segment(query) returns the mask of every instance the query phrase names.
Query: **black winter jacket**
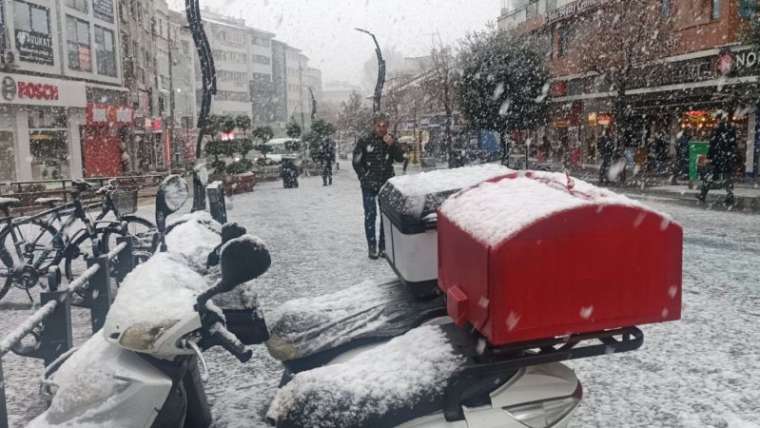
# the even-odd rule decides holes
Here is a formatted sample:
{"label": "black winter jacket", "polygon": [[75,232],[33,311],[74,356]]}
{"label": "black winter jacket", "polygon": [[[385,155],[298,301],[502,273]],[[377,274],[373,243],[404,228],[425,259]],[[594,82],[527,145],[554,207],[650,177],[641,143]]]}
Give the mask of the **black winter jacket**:
{"label": "black winter jacket", "polygon": [[382,139],[374,133],[370,133],[361,137],[354,148],[352,164],[360,181],[362,189],[370,191],[377,192],[387,180],[394,176],[393,162],[403,162],[404,158],[403,151],[397,142],[389,146]]}
{"label": "black winter jacket", "polygon": [[736,162],[737,153],[736,129],[732,126],[721,122],[715,130],[711,139],[707,157],[712,160],[716,172],[721,173],[730,173],[734,171]]}

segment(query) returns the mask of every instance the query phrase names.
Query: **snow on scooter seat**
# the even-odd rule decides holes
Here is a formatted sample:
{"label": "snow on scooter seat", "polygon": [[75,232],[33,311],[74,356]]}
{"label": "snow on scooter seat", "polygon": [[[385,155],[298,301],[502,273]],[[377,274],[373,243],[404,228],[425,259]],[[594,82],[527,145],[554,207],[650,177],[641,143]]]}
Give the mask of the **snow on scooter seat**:
{"label": "snow on scooter seat", "polygon": [[407,331],[418,323],[420,316],[429,311],[444,306],[439,298],[420,302],[410,294],[409,290],[396,280],[382,282],[365,281],[359,284],[331,294],[291,300],[285,303],[268,315],[271,338],[267,343],[270,354],[279,360],[288,361],[307,357],[316,353],[349,343],[357,339],[370,337],[379,338],[394,337]]}
{"label": "snow on scooter seat", "polygon": [[[588,205],[609,206],[617,205],[643,208],[643,205],[623,195],[615,193],[560,173],[531,171],[515,173],[513,179],[503,179],[483,182],[476,186],[473,192],[463,191],[453,196],[443,203],[440,210],[449,220],[470,234],[481,243],[494,247],[528,226],[554,214]],[[666,214],[658,213],[665,218],[669,218]]]}
{"label": "snow on scooter seat", "polygon": [[267,413],[267,418],[279,427],[353,427],[382,426],[389,416],[440,400],[449,377],[465,363],[466,359],[454,350],[442,326],[422,326],[377,347],[357,355],[348,361],[334,364],[299,373],[286,385],[278,391]]}

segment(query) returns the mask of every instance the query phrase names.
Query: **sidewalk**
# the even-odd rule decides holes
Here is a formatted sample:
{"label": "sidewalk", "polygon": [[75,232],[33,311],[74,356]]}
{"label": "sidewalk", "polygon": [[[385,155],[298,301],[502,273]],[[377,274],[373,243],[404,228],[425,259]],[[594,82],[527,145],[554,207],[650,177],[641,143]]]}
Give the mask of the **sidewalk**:
{"label": "sidewalk", "polygon": [[[609,186],[612,190],[623,193],[636,198],[653,199],[687,206],[700,207],[715,210],[728,210],[724,203],[726,192],[722,189],[710,190],[705,204],[701,204],[697,199],[699,187],[697,182],[690,190],[688,183],[681,181],[682,184],[673,185],[669,184],[668,177],[652,177],[643,189],[640,183],[632,181],[623,186],[617,184]],[[760,181],[754,182],[751,178],[747,178],[735,184],[734,194],[736,203],[730,210],[750,213],[760,213]],[[589,183],[598,184],[599,165],[589,164],[584,164],[581,168],[571,171],[571,175]],[[558,163],[541,163],[532,158],[529,168],[553,171],[562,171],[562,165]],[[412,174],[431,169],[410,163],[407,170],[407,174]],[[403,175],[401,165],[396,165],[396,175]],[[445,163],[440,163],[437,168],[446,168]]]}
{"label": "sidewalk", "polygon": [[[669,177],[651,177],[643,188],[640,182],[629,182],[625,186],[617,184],[608,186],[617,191],[639,198],[655,198],[684,205],[719,210],[729,210],[724,204],[727,192],[723,189],[709,190],[706,203],[702,204],[696,199],[699,192],[699,183],[694,183],[693,188],[689,188],[688,183],[682,180],[676,185],[669,184]],[[760,181],[755,181],[751,178],[745,178],[736,182],[734,187],[735,205],[730,210],[756,213],[760,213]],[[599,175],[599,165],[589,164],[583,164],[581,168],[571,171],[571,175],[588,182],[598,185]],[[533,161],[530,168],[557,171],[562,169],[561,164],[549,163],[541,163]]]}

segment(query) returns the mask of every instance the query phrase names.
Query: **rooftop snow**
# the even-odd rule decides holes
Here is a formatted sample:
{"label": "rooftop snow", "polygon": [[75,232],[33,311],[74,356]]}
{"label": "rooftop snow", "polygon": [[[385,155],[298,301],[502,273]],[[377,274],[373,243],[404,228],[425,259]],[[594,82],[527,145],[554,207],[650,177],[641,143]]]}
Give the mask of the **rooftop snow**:
{"label": "rooftop snow", "polygon": [[494,247],[526,227],[542,219],[560,212],[593,205],[602,206],[626,206],[648,209],[641,204],[627,197],[567,176],[560,173],[534,172],[520,172],[513,178],[506,178],[495,182],[484,182],[475,187],[452,196],[439,209],[448,219],[484,244]]}

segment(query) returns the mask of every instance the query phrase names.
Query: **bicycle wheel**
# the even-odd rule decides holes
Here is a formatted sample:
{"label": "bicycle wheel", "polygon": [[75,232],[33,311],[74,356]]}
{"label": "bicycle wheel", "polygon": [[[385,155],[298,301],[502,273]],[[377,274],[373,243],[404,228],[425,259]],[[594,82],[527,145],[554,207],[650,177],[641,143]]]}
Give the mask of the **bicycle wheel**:
{"label": "bicycle wheel", "polygon": [[[127,223],[127,231],[130,237],[136,238],[136,244],[134,251],[141,254],[152,254],[155,249],[154,237],[156,230],[155,225],[150,221],[141,217],[128,215],[121,218],[121,221]],[[114,248],[117,245],[116,238],[123,235],[120,229],[119,233],[106,232],[106,240],[109,250]]]}
{"label": "bicycle wheel", "polygon": [[[87,259],[94,257],[96,252],[93,249],[93,238],[88,231],[82,230],[75,235],[72,242],[68,245],[64,251],[64,274],[68,281],[72,281],[87,269]],[[100,245],[97,254],[104,254],[108,251],[106,242],[104,238],[106,233],[106,228],[96,230],[95,235]]]}
{"label": "bicycle wheel", "polygon": [[[40,273],[45,273],[52,266],[58,263],[62,256],[62,245],[54,243],[58,232],[54,227],[46,223],[32,221],[13,225],[3,228],[0,232],[0,278],[3,282],[0,292],[0,300],[4,297],[13,285],[23,289],[28,289],[34,286],[38,281]],[[23,274],[17,274],[13,269],[24,266]]]}

